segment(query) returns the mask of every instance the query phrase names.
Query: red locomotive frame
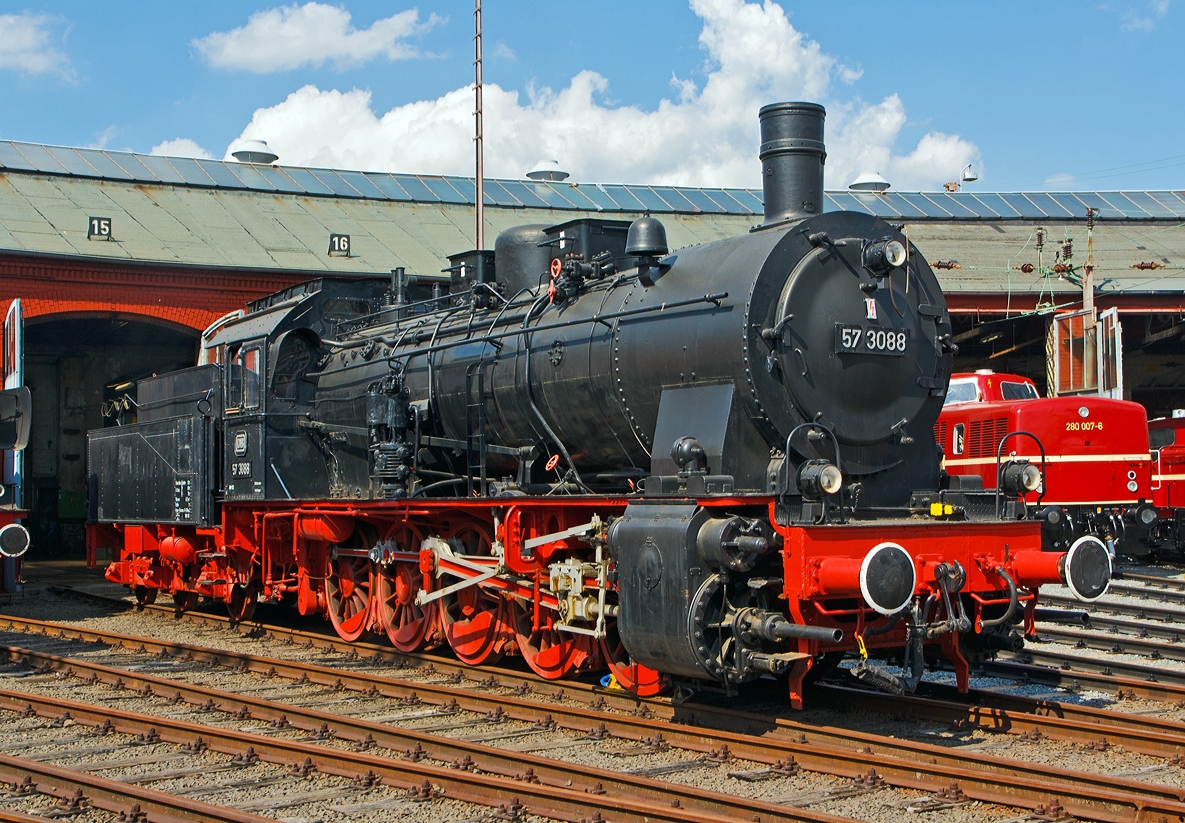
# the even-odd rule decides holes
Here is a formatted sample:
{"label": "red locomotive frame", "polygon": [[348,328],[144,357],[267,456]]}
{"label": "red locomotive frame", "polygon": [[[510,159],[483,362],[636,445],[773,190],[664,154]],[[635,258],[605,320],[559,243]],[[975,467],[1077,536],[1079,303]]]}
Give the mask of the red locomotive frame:
{"label": "red locomotive frame", "polygon": [[[293,603],[301,614],[324,614],[342,638],[355,641],[365,632],[385,633],[397,650],[409,652],[448,645],[460,660],[474,666],[494,662],[504,656],[521,656],[541,677],[556,678],[606,668],[621,687],[640,695],[655,694],[667,686],[663,675],[632,662],[611,629],[603,639],[553,630],[552,617],[561,606],[548,585],[549,566],[567,557],[587,575],[598,569],[595,529],[563,536],[575,527],[621,514],[628,500],[610,497],[582,497],[561,501],[521,498],[508,501],[476,500],[234,505],[224,505],[221,527],[201,530],[159,526],[91,524],[91,545],[120,547],[106,577],[133,589],[141,600],[151,603],[159,589],[173,594],[178,609],[192,608],[200,598],[222,601],[236,619],[250,619],[256,600]],[[801,707],[804,680],[823,653],[901,647],[905,628],[865,634],[887,622],[860,597],[860,562],[871,547],[889,540],[907,546],[916,563],[916,595],[940,601],[942,593],[934,571],[939,564],[957,561],[966,572],[974,632],[983,630],[987,613],[1009,607],[1009,593],[998,570],[1005,570],[1017,585],[1025,632],[1031,634],[1039,584],[1059,582],[1061,554],[1042,552],[1040,526],[1033,522],[985,523],[926,521],[853,525],[840,529],[824,526],[775,526],[783,541],[781,598],[797,624],[842,628],[845,640],[837,645],[799,638],[789,676],[792,704]],[[953,630],[942,637],[940,649],[953,664],[961,691],[968,687],[969,666]],[[764,507],[774,524],[774,499],[706,498],[700,504],[723,511]],[[376,539],[372,545],[347,548],[335,545],[354,532],[358,522]],[[467,583],[450,595],[419,605],[417,595]],[[431,536],[440,537],[433,549],[419,547]],[[584,579],[585,591],[595,591],[596,579]]]}

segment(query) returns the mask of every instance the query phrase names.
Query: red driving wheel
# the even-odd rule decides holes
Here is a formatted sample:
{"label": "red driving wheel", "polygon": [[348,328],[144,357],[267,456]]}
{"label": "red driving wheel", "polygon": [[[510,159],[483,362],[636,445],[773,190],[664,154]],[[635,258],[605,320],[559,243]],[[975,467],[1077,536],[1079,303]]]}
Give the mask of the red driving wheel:
{"label": "red driving wheel", "polygon": [[[440,616],[445,638],[458,659],[467,664],[475,666],[496,662],[502,657],[506,646],[506,602],[500,595],[486,591],[477,586],[470,586],[441,599]],[[493,533],[485,524],[470,523],[456,527],[448,537],[457,553],[473,556],[490,556],[492,549]]]}
{"label": "red driving wheel", "polygon": [[369,557],[365,555],[338,554],[337,558],[330,556],[325,582],[327,610],[331,623],[341,639],[348,641],[355,641],[366,631],[370,609],[370,595],[372,584]]}
{"label": "red driving wheel", "polygon": [[560,631],[554,627],[555,612],[549,609],[542,609],[540,615],[540,628],[534,629],[534,610],[532,602],[512,604],[517,644],[521,655],[534,672],[546,679],[559,679],[583,668],[589,668],[595,663],[596,651],[595,643],[589,636]]}
{"label": "red driving wheel", "polygon": [[[417,595],[423,588],[424,576],[419,567],[418,560],[401,559],[377,566],[375,579],[377,616],[393,646],[398,650],[409,653],[438,646],[442,641],[439,620],[439,600],[420,607],[415,602]],[[411,524],[399,524],[387,538],[394,543],[394,551],[402,553],[418,553],[422,538],[422,533]]]}
{"label": "red driving wheel", "polygon": [[605,661],[617,684],[625,690],[642,697],[654,696],[666,690],[669,684],[665,677],[658,672],[633,661],[621,641],[617,631],[615,622],[610,622],[606,635],[600,642]]}

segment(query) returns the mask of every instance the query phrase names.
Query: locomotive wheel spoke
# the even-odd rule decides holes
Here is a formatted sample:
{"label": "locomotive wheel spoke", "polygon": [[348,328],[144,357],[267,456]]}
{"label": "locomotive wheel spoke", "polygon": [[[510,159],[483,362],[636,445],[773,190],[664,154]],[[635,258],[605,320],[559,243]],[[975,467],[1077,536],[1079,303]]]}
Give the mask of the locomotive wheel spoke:
{"label": "locomotive wheel spoke", "polygon": [[621,642],[614,623],[610,624],[606,637],[600,640],[602,654],[609,669],[617,683],[623,689],[639,696],[654,696],[666,690],[670,684],[663,675],[643,665],[633,662],[628,652]]}
{"label": "locomotive wheel spoke", "polygon": [[329,561],[329,572],[326,578],[327,608],[331,624],[342,640],[351,641],[359,639],[366,630],[370,613],[370,598],[372,583],[369,557],[341,556]]}
{"label": "locomotive wheel spoke", "polygon": [[596,652],[590,637],[559,631],[554,627],[551,610],[542,610],[540,629],[534,630],[533,608],[531,603],[517,604],[509,606],[513,611],[516,639],[520,653],[533,671],[547,679],[559,679],[581,669],[590,667],[595,662]]}
{"label": "locomotive wheel spoke", "polygon": [[230,596],[226,603],[229,617],[236,623],[248,621],[253,617],[257,603],[257,593],[248,587],[237,585],[233,585]]}
{"label": "locomotive wheel spoke", "polygon": [[[393,646],[399,650],[408,653],[436,647],[443,641],[440,631],[438,601],[422,607],[415,604],[416,596],[423,587],[423,576],[416,562],[400,561],[377,567],[375,576],[377,616]],[[407,525],[398,527],[389,538],[395,542],[397,551],[410,552],[418,550],[422,537],[417,529]]]}
{"label": "locomotive wheel spoke", "polygon": [[175,607],[178,613],[183,613],[193,610],[198,605],[199,599],[199,593],[183,590],[179,590],[172,593],[172,599]]}
{"label": "locomotive wheel spoke", "polygon": [[[498,662],[506,650],[508,605],[501,596],[487,592],[475,585],[461,590],[441,601],[440,618],[446,640],[458,659],[467,664],[474,666]],[[492,533],[482,525],[463,525],[448,536],[461,552],[466,555],[489,556],[492,549]]]}

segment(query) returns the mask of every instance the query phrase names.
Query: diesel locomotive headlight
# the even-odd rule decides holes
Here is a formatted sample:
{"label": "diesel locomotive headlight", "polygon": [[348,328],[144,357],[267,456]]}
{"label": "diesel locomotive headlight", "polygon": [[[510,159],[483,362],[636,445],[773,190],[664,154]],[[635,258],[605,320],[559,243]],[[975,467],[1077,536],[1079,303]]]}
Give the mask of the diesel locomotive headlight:
{"label": "diesel locomotive headlight", "polygon": [[887,239],[874,242],[865,248],[863,261],[865,266],[875,273],[882,273],[901,266],[906,262],[907,256],[905,246],[897,240]]}
{"label": "diesel locomotive headlight", "polygon": [[826,495],[836,494],[842,486],[843,478],[841,471],[834,465],[825,460],[819,459],[804,462],[799,469],[797,477],[797,484],[802,496],[812,499],[818,499]]}
{"label": "diesel locomotive headlight", "polygon": [[1042,527],[1048,531],[1055,532],[1060,529],[1065,519],[1065,514],[1062,508],[1057,506],[1048,506],[1041,512],[1040,516]]}
{"label": "diesel locomotive headlight", "polygon": [[1130,523],[1134,523],[1144,528],[1150,528],[1158,522],[1159,518],[1159,512],[1153,505],[1145,503],[1136,508],[1134,511],[1130,509],[1124,514],[1124,520]]}
{"label": "diesel locomotive headlight", "polygon": [[1010,461],[1004,465],[1001,471],[1001,487],[1006,493],[1015,494],[1036,491],[1041,485],[1041,472],[1037,467],[1025,461]]}

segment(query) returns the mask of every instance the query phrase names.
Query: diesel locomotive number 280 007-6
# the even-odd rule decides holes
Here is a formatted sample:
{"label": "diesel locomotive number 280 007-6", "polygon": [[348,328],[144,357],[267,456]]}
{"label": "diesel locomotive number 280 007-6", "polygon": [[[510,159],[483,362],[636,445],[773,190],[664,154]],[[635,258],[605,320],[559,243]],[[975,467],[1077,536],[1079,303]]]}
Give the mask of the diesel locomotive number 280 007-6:
{"label": "diesel locomotive number 280 007-6", "polygon": [[[765,220],[747,234],[670,252],[658,220],[582,220],[509,229],[494,248],[454,255],[444,276],[395,273],[391,280],[323,278],[253,302],[244,316],[208,335],[208,364],[139,382],[137,424],[91,432],[92,546],[114,549],[107,575],[149,600],[163,589],[182,610],[212,598],[245,620],[260,599],[326,616],[344,639],[376,631],[405,652],[444,645],[473,666],[513,654],[545,678],[605,670],[625,690],[653,694],[676,681],[731,690],[760,676],[784,677],[794,705],[801,705],[803,680],[855,652],[857,677],[898,693],[915,688],[927,657],[946,656],[966,689],[969,657],[1018,646],[1031,628],[1039,584],[1064,582],[1083,600],[1101,596],[1111,577],[1107,548],[1088,535],[1061,552],[1042,551],[1041,525],[1027,517],[1022,487],[992,491],[940,471],[941,453],[932,434],[948,384],[954,348],[947,306],[932,270],[899,228],[867,214],[823,211],[823,108],[810,103],[782,103],[760,110]],[[878,661],[900,657],[901,670]]]}

